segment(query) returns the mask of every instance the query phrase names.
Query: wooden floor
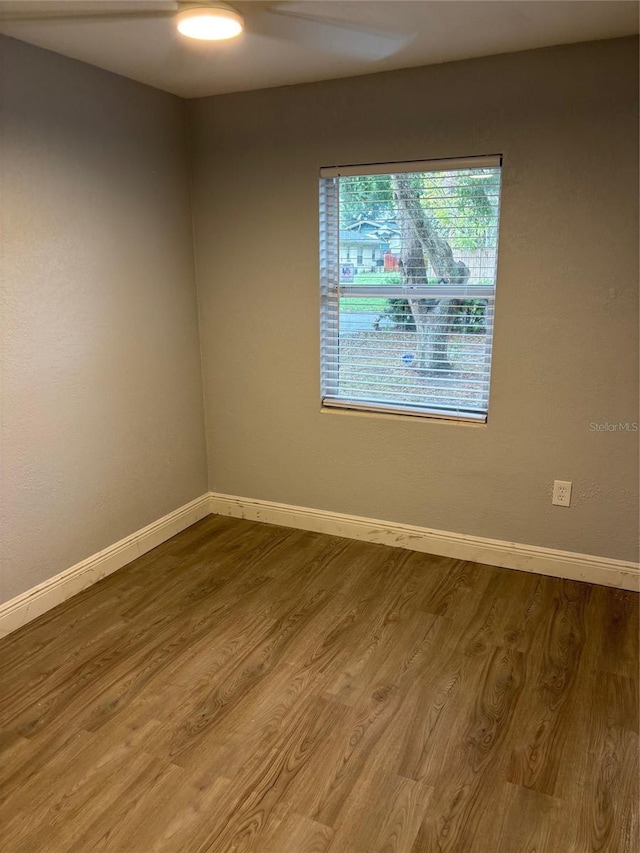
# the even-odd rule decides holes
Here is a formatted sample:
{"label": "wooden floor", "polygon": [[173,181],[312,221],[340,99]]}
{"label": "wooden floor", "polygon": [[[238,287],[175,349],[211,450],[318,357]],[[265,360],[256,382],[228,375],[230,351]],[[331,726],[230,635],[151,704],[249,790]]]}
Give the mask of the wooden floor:
{"label": "wooden floor", "polygon": [[218,517],[206,519],[0,643],[0,850],[4,853],[116,851],[190,853],[441,853],[636,853],[638,826],[638,599],[631,593],[510,571],[316,534]]}

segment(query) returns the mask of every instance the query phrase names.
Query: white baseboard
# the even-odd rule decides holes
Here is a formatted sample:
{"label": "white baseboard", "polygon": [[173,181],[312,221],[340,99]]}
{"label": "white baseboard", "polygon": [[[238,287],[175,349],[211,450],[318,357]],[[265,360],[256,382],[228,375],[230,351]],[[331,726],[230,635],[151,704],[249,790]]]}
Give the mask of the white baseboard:
{"label": "white baseboard", "polygon": [[215,493],[210,493],[210,512],[217,514],[280,525],[398,547],[448,557],[534,573],[610,586],[633,591],[640,591],[640,565],[636,563],[456,533],[321,510]]}
{"label": "white baseboard", "polygon": [[211,513],[209,494],[205,494],[188,503],[110,546],[58,574],[18,596],[0,605],[0,638],[22,626],[144,554]]}
{"label": "white baseboard", "polygon": [[0,638],[19,628],[142,555],[208,515],[217,514],[334,535],[496,566],[609,586],[636,591],[640,590],[640,566],[636,563],[431,529],[334,512],[209,492],[172,512],[0,606]]}

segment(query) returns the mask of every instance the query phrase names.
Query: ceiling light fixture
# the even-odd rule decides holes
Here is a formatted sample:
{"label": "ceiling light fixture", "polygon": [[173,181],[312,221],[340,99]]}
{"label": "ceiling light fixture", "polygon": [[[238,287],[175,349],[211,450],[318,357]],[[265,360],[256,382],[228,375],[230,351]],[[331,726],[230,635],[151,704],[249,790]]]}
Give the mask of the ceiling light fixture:
{"label": "ceiling light fixture", "polygon": [[231,7],[223,3],[194,5],[179,12],[175,19],[178,31],[183,35],[190,38],[201,40],[222,40],[234,38],[243,31],[244,23],[242,16]]}

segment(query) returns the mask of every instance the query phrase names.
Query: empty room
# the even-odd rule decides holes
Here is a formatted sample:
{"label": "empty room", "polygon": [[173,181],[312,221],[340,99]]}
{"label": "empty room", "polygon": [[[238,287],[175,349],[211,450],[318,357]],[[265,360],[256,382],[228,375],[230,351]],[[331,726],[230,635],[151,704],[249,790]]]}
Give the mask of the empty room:
{"label": "empty room", "polygon": [[624,0],[230,0],[0,0],[1,546],[0,589],[0,850],[4,853],[632,853],[639,852],[639,206],[638,3]]}

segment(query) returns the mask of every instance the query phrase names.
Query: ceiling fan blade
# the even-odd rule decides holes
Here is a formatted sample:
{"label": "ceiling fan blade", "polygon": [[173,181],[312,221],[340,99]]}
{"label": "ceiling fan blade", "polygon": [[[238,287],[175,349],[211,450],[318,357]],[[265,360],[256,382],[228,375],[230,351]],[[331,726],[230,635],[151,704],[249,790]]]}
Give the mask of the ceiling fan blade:
{"label": "ceiling fan blade", "polygon": [[39,2],[35,0],[23,0],[23,2],[0,2],[0,22],[27,22],[81,20],[111,20],[161,17],[174,15],[180,6],[176,0],[125,0],[77,0],[62,0],[62,2]]}
{"label": "ceiling fan blade", "polygon": [[396,52],[409,40],[409,36],[385,32],[342,20],[299,11],[304,4],[298,3],[283,3],[269,7],[256,16],[260,28],[264,34],[296,40],[304,44],[312,45],[324,51],[350,57],[375,60],[390,56]]}

